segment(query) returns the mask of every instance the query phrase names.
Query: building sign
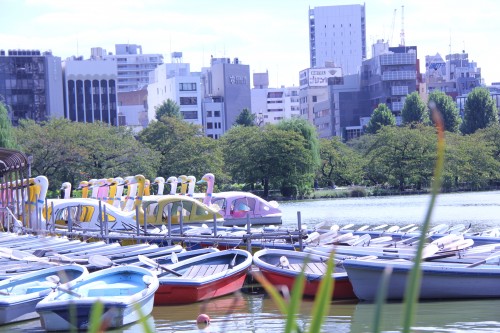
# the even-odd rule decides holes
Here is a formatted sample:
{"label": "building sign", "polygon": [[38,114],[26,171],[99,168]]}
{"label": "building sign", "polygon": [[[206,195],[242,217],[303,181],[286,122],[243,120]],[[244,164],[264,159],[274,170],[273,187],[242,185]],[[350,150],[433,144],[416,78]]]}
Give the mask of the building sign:
{"label": "building sign", "polygon": [[342,78],[342,72],[341,68],[314,68],[312,69],[307,69],[300,72],[299,77],[301,87],[307,87],[305,86],[314,87],[323,87],[327,86],[330,78]]}
{"label": "building sign", "polygon": [[230,74],[229,79],[230,84],[247,84],[247,78],[244,76],[235,75],[231,75]]}

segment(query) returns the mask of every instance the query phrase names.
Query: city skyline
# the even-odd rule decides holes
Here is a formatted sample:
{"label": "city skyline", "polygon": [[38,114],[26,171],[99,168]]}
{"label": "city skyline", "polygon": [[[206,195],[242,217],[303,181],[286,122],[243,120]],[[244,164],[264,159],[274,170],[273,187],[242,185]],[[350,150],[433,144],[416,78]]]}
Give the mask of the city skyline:
{"label": "city skyline", "polygon": [[[183,61],[191,64],[191,71],[198,71],[203,67],[209,67],[210,56],[236,58],[250,66],[250,74],[269,71],[270,86],[298,86],[300,71],[309,67],[309,43],[307,15],[309,7],[355,4],[363,4],[363,2],[338,0],[334,1],[312,0],[308,3],[300,1],[276,1],[268,2],[261,0],[236,4],[223,0],[215,2],[197,1],[180,2],[176,1],[148,0],[140,2],[128,0],[120,1],[32,0],[2,0],[4,14],[0,23],[0,49],[37,49],[41,51],[51,50],[54,55],[64,59],[74,55],[89,58],[91,47],[101,47],[114,54],[114,45],[127,43],[141,45],[144,54],[158,53],[164,55],[164,62],[170,62],[170,52],[183,52]],[[492,0],[480,0],[460,6],[451,0],[433,1],[405,1],[379,0],[366,2],[367,42],[368,57],[371,57],[371,46],[379,39],[392,39],[391,46],[397,46],[401,39],[402,7],[404,4],[404,37],[406,45],[417,46],[421,72],[425,72],[425,56],[439,53],[443,58],[450,53],[461,53],[464,49],[469,55],[469,59],[477,63],[487,84],[500,81],[500,66],[496,66],[495,33],[500,23],[495,17],[500,4]]]}

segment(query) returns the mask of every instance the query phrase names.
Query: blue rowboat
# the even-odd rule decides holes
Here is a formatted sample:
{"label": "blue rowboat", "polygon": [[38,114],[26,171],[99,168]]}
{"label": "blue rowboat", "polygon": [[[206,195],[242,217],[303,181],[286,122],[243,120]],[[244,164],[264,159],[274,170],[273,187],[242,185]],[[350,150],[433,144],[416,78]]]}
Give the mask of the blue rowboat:
{"label": "blue rowboat", "polygon": [[[59,288],[67,289],[88,275],[88,271],[84,266],[73,264],[68,265],[52,267],[13,277],[0,281],[0,324],[7,324],[29,319],[38,318],[38,314],[35,310],[35,305],[50,293],[52,289]],[[57,277],[58,283],[57,285],[50,281],[49,277]]]}
{"label": "blue rowboat", "polygon": [[106,329],[120,327],[137,321],[142,317],[148,316],[152,312],[155,293],[159,286],[157,277],[150,270],[140,267],[128,265],[130,266],[117,266],[90,273],[86,278],[72,286],[71,290],[56,290],[37,304],[36,309],[40,316],[42,327],[48,331],[59,331],[84,330],[88,328],[93,305],[100,301],[103,305],[103,311],[101,323]]}

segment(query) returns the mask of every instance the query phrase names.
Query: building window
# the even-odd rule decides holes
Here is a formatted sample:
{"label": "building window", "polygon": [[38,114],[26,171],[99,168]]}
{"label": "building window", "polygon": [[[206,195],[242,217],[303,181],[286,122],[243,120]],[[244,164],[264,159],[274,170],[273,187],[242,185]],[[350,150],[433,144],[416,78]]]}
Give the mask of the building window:
{"label": "building window", "polygon": [[197,119],[198,117],[198,112],[196,111],[183,111],[181,112],[182,114],[184,119]]}
{"label": "building window", "polygon": [[197,105],[197,97],[180,97],[180,105]]}
{"label": "building window", "polygon": [[213,129],[213,123],[211,122],[207,122],[207,129]]}
{"label": "building window", "polygon": [[315,102],[317,102],[317,96],[312,96],[312,100],[313,104]]}
{"label": "building window", "polygon": [[207,111],[207,117],[212,117],[212,111]]}
{"label": "building window", "polygon": [[196,83],[180,83],[179,86],[179,90],[182,91],[196,91]]}
{"label": "building window", "polygon": [[268,92],[267,97],[270,98],[282,98],[283,94],[283,92]]}
{"label": "building window", "polygon": [[214,117],[220,117],[221,115],[220,116],[220,111],[214,111]]}

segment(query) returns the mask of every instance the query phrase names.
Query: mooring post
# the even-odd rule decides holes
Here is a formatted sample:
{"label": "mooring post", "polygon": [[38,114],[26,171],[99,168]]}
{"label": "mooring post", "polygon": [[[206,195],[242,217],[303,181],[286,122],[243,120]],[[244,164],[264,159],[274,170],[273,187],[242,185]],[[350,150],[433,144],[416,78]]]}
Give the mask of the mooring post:
{"label": "mooring post", "polygon": [[252,253],[252,243],[251,239],[252,239],[251,235],[251,231],[250,216],[249,212],[248,211],[246,217],[247,221],[246,225],[247,233],[247,251],[251,253]]}
{"label": "mooring post", "polygon": [[298,228],[299,234],[299,250],[302,251],[303,251],[302,233],[301,216],[301,212],[299,211],[297,211]]}

